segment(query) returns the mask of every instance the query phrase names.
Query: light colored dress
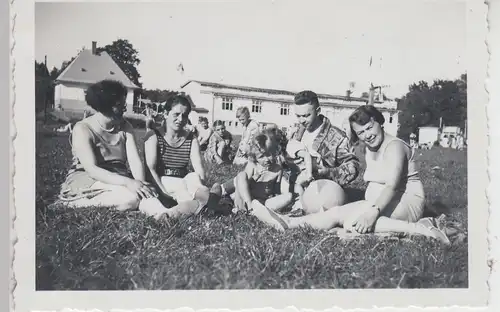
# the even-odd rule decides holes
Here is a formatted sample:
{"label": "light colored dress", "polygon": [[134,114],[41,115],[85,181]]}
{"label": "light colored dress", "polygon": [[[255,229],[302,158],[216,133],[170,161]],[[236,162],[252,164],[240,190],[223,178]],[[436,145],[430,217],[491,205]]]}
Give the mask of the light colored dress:
{"label": "light colored dress", "polygon": [[366,158],[366,170],[364,174],[364,180],[368,182],[368,186],[365,193],[365,199],[374,204],[384,187],[385,189],[387,167],[392,165],[384,162],[384,157],[388,144],[403,144],[410,148],[411,154],[404,169],[404,176],[397,188],[396,194],[385,210],[383,211],[383,215],[396,219],[412,222],[416,222],[422,217],[425,203],[425,196],[422,182],[419,177],[414,159],[415,151],[405,142],[395,137],[388,138],[387,135],[378,151],[373,152],[366,148],[365,160]]}
{"label": "light colored dress", "polygon": [[[136,196],[127,190],[125,186],[108,184],[94,179],[86,171],[76,155],[75,149],[73,147],[73,161],[69,171],[65,180],[61,186],[59,197],[59,201],[65,203],[74,208],[80,208],[92,206],[120,206],[120,204],[136,201]],[[83,120],[77,123],[89,131],[97,164],[101,168],[133,179],[127,165],[126,146],[126,139],[125,132],[120,130],[114,135],[112,141],[106,139],[94,130],[87,120]]]}

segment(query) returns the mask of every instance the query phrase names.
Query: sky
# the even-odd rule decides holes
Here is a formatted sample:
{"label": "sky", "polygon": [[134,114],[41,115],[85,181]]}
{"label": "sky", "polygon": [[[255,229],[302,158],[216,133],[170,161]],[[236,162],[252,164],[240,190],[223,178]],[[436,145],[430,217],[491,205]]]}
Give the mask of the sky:
{"label": "sky", "polygon": [[[296,91],[310,89],[319,93],[345,94],[351,82],[355,83],[353,96],[359,96],[371,85],[387,85],[384,91],[388,96],[399,97],[407,93],[409,84],[423,80],[431,82],[435,79],[456,79],[466,71],[466,2],[447,0],[434,1],[370,0],[330,1],[270,1],[181,2],[115,3],[49,3],[37,2],[35,8],[35,59],[42,62],[46,54],[49,70],[76,55],[82,47],[91,48],[92,41],[97,41],[97,46],[104,46],[119,38],[128,40],[139,53],[141,62],[138,68],[144,88],[178,90],[181,84],[191,79],[240,85]],[[179,64],[183,64],[184,72],[177,70]]]}

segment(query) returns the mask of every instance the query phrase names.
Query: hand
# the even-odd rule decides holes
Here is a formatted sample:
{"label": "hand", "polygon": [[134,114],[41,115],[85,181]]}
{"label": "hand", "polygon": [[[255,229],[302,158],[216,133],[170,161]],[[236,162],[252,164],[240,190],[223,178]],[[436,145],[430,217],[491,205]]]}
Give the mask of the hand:
{"label": "hand", "polygon": [[157,197],[158,195],[154,189],[151,184],[137,180],[133,179],[130,179],[125,186],[131,191],[136,194],[139,198],[140,199]]}
{"label": "hand", "polygon": [[375,223],[379,216],[379,210],[375,207],[371,206],[366,208],[364,212],[356,218],[354,222],[352,224],[352,229],[353,229],[357,232],[362,234],[366,233],[371,232],[374,230]]}
{"label": "hand", "polygon": [[307,183],[308,183],[312,181],[314,179],[312,173],[306,172],[305,171],[304,177],[304,181],[302,182]]}
{"label": "hand", "polygon": [[222,158],[217,158],[216,161],[216,163],[220,165],[221,164],[223,164],[224,160],[223,162]]}

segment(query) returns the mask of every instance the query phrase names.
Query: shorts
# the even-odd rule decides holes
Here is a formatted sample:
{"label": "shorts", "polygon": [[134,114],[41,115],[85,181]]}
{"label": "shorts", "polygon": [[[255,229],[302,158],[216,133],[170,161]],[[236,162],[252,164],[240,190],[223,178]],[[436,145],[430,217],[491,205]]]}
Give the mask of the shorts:
{"label": "shorts", "polygon": [[[399,191],[384,210],[383,215],[391,218],[411,222],[417,222],[423,215],[425,204],[425,196],[423,186],[420,180],[411,180],[406,183],[406,189]],[[365,193],[365,199],[373,204],[376,201],[380,193],[385,186],[386,185],[374,182],[370,182]]]}
{"label": "shorts", "polygon": [[182,178],[178,177],[164,176],[161,177],[161,181],[168,195],[178,202],[192,200],[195,198],[195,194],[198,189],[203,186],[200,178],[198,174],[193,171]]}

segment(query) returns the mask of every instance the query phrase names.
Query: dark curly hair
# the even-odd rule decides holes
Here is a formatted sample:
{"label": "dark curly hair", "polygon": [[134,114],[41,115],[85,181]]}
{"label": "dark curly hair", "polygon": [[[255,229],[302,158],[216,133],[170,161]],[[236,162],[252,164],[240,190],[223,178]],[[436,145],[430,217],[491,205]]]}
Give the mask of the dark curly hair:
{"label": "dark curly hair", "polygon": [[309,90],[305,90],[300,92],[295,95],[294,99],[294,103],[298,105],[300,105],[310,103],[315,107],[319,107],[319,102],[317,94],[314,92]]}
{"label": "dark curly hair", "polygon": [[113,80],[103,80],[89,86],[86,91],[85,97],[86,103],[96,111],[105,114],[111,114],[113,107],[116,107],[123,99],[127,94],[127,89],[121,82]]}
{"label": "dark curly hair", "polygon": [[372,105],[364,105],[357,108],[348,118],[350,126],[351,136],[351,142],[356,143],[359,139],[356,134],[352,129],[352,123],[355,123],[359,125],[364,125],[371,121],[371,118],[382,126],[385,122],[385,119],[382,113],[378,110]]}

